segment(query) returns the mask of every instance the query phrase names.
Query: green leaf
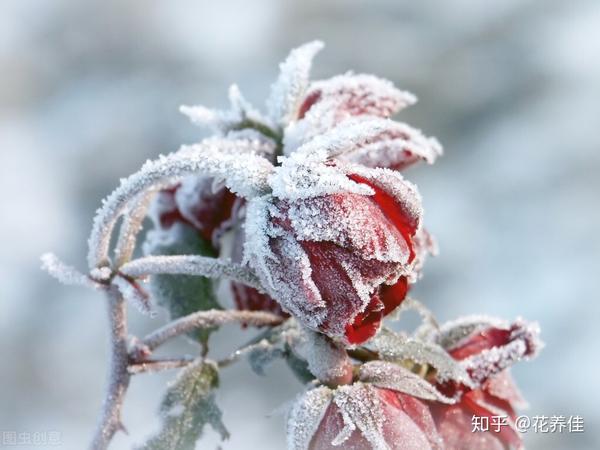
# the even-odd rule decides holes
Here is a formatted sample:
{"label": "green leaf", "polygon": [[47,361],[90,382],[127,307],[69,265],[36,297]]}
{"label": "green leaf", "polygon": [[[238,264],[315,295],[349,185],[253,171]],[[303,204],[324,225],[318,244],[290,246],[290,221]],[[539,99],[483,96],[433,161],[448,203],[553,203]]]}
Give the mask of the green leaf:
{"label": "green leaf", "polygon": [[[153,276],[150,285],[154,296],[159,304],[168,310],[171,318],[175,319],[199,311],[213,309],[221,309],[214,292],[213,281],[209,278],[198,276],[161,274]],[[149,237],[146,253],[154,255],[197,255],[214,257],[218,256],[210,243],[201,237],[197,231],[188,225],[178,223],[168,230],[155,230]],[[208,329],[197,329],[187,335],[202,344],[206,343],[211,332],[215,330],[215,327]]]}
{"label": "green leaf", "polygon": [[197,442],[201,437],[206,424],[211,425],[220,435],[223,440],[228,438],[229,434],[222,421],[222,414],[215,402],[215,390],[218,386],[218,371],[215,363],[198,360],[181,371],[173,384],[169,387],[161,404],[160,411],[163,418],[163,422],[161,430],[138,450],[194,450]]}

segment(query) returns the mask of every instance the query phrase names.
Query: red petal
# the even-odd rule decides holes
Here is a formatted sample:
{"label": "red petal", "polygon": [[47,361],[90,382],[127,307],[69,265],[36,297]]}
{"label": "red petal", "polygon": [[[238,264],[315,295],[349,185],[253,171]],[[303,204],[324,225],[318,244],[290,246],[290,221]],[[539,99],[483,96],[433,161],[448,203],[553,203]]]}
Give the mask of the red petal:
{"label": "red petal", "polygon": [[473,355],[480,353],[484,350],[499,346],[505,345],[510,341],[511,331],[510,329],[489,328],[478,333],[472,335],[461,345],[449,351],[450,355],[457,360],[461,360]]}
{"label": "red petal", "polygon": [[395,285],[382,285],[380,289],[379,296],[385,307],[383,313],[384,317],[394,311],[403,301],[406,297],[408,290],[408,281],[407,277],[402,276]]}
{"label": "red petal", "polygon": [[390,195],[382,189],[363,177],[351,173],[348,177],[358,183],[366,184],[374,190],[375,194],[369,198],[376,203],[383,212],[387,218],[400,232],[409,246],[410,250],[410,255],[408,263],[412,262],[415,256],[412,239],[416,232],[418,227],[418,223],[412,219],[412,214],[405,210],[403,205],[399,203]]}
{"label": "red petal", "polygon": [[302,119],[308,111],[314,104],[320,100],[321,96],[321,92],[322,91],[318,90],[311,93],[309,93],[300,107],[298,113],[298,119]]}
{"label": "red petal", "polygon": [[374,295],[371,301],[365,311],[358,314],[352,324],[347,325],[345,334],[347,339],[350,344],[359,344],[374,336],[378,330],[383,316],[383,306],[377,295]]}
{"label": "red petal", "polygon": [[[520,447],[521,443],[520,437],[514,429],[509,426],[501,426],[498,433],[492,429],[492,417],[497,417],[498,415],[480,404],[479,401],[490,399],[483,392],[479,390],[467,392],[461,399],[461,404],[475,415],[482,417],[488,417],[490,421],[490,431],[487,432],[496,434],[507,446]],[[511,413],[511,411],[506,411],[508,417]]]}
{"label": "red petal", "polygon": [[282,316],[283,317],[288,317],[288,315],[282,310],[280,305],[268,295],[260,293],[258,290],[240,283],[232,282],[231,287],[236,305],[239,310],[260,311],[268,311]]}

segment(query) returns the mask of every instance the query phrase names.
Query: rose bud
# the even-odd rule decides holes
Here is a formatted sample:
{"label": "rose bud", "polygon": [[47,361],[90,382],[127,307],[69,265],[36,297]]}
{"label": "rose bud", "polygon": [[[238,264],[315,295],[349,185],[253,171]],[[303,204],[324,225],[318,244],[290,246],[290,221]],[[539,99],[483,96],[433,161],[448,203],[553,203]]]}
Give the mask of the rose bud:
{"label": "rose bud", "polygon": [[[439,388],[447,395],[460,397],[459,403],[452,405],[432,404],[431,409],[439,431],[447,448],[467,449],[476,448],[496,449],[521,448],[522,442],[514,424],[516,416],[515,409],[526,405],[509,373],[509,366],[522,359],[534,357],[542,346],[538,338],[539,330],[537,324],[528,324],[519,320],[511,325],[499,322],[466,322],[454,324],[442,330],[441,341],[453,358],[461,362],[478,388],[471,389],[461,385],[449,383]],[[488,431],[473,431],[473,416],[485,418]],[[494,425],[494,417],[502,416],[503,423]]]}
{"label": "rose bud", "polygon": [[358,166],[342,166],[331,162],[294,166],[295,161],[287,159],[273,178],[273,195],[249,202],[246,229],[246,256],[272,297],[307,327],[339,339],[349,344],[359,344],[373,336],[379,328],[382,317],[394,310],[405,298],[408,287],[408,277],[412,275],[416,252],[414,241],[421,219],[420,197],[413,185],[404,180],[400,174],[386,169],[369,169]]}
{"label": "rose bud", "polygon": [[[298,109],[296,121],[292,122],[286,130],[285,142],[287,147],[283,150],[288,154],[301,144],[320,134],[339,126],[378,119],[385,119],[417,101],[413,94],[397,89],[391,82],[371,75],[357,74],[347,74],[311,83]],[[442,154],[442,148],[436,139],[426,137],[418,130],[403,123],[387,121],[385,127],[378,133],[349,151],[337,156],[340,160],[357,163],[369,167],[382,167],[398,170],[402,170],[420,161],[424,161],[431,164]]]}
{"label": "rose bud", "polygon": [[151,216],[156,226],[165,229],[169,229],[176,223],[182,223],[197,230],[201,238],[214,247],[218,249],[218,239],[224,230],[230,226],[233,217],[238,206],[239,200],[234,194],[225,187],[214,186],[211,179],[203,177],[188,177],[174,187],[160,191],[152,204]]}
{"label": "rose bud", "polygon": [[288,449],[293,450],[334,450],[338,449],[361,450],[373,449],[408,450],[441,449],[441,439],[437,433],[433,419],[425,403],[411,395],[361,382],[350,385],[345,385],[333,390],[326,387],[319,387],[306,392],[297,399],[287,417],[287,431]]}

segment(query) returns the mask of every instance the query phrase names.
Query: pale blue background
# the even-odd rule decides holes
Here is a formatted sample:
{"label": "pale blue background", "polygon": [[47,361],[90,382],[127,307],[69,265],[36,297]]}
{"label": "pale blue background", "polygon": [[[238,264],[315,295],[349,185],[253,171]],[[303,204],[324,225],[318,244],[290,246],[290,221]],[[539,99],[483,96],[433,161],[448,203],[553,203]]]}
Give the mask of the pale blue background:
{"label": "pale blue background", "polygon": [[[103,297],[80,289],[60,286],[39,271],[38,255],[50,249],[83,269],[86,239],[94,209],[120,178],[135,170],[145,159],[198,139],[203,134],[176,112],[181,102],[224,106],[228,84],[236,81],[250,99],[260,104],[288,48],[316,37],[325,40],[327,48],[317,59],[315,75],[323,77],[351,69],[379,74],[418,94],[421,102],[400,117],[442,140],[447,154],[435,166],[415,169],[406,175],[418,182],[425,199],[427,225],[440,242],[441,256],[430,262],[416,293],[444,319],[477,312],[540,320],[547,347],[537,361],[520,365],[514,373],[532,406],[529,415],[584,415],[586,431],[584,435],[527,435],[529,449],[599,448],[598,367],[600,180],[600,2],[594,1],[533,0],[420,2],[339,0],[269,1],[122,0],[92,1],[3,0],[0,5],[0,190],[3,199],[0,223],[0,431],[60,431],[64,449],[83,449],[93,427],[102,396],[106,354]],[[284,437],[281,417],[264,418],[301,388],[279,364],[271,377],[260,379],[243,364],[223,373],[220,399],[232,437],[222,449],[281,449]],[[142,375],[133,382],[124,413],[130,436],[119,435],[114,448],[126,448],[156,428],[155,410],[167,375]],[[160,323],[131,312],[132,331],[141,333]],[[240,332],[232,327],[222,331],[221,354],[236,345]],[[217,438],[211,430],[202,448],[216,448]],[[171,347],[171,353],[191,350],[183,344]]]}

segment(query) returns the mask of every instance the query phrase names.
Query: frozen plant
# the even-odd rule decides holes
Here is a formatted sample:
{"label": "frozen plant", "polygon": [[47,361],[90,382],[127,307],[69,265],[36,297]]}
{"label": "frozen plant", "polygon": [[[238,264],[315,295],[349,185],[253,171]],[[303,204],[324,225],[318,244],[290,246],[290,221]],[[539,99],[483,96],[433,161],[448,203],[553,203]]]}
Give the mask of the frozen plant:
{"label": "frozen plant", "polygon": [[[287,444],[289,449],[402,449],[521,448],[521,441],[514,425],[515,409],[524,403],[508,372],[514,362],[533,357],[541,347],[537,326],[518,319],[513,324],[485,317],[465,318],[440,326],[427,308],[407,294],[419,279],[427,255],[436,252],[435,241],[423,226],[423,211],[417,187],[403,177],[402,170],[421,161],[431,165],[442,152],[440,144],[411,126],[389,118],[417,99],[376,76],[349,73],[320,81],[309,81],[312,59],[323,46],[318,40],[293,50],[282,64],[263,113],[248,103],[235,85],[229,91],[231,107],[223,112],[198,106],[180,108],[194,123],[211,128],[215,135],[145,164],[104,200],[96,215],[89,240],[89,274],[80,273],[49,253],[42,258],[44,269],[64,283],[83,285],[105,292],[109,316],[111,358],[105,400],[91,449],[106,449],[115,433],[124,429],[120,414],[131,377],[141,372],[179,370],[162,401],[162,427],[140,449],[193,449],[208,423],[225,439],[229,436],[215,399],[220,370],[244,358],[258,374],[267,374],[270,362],[281,357],[305,387],[287,413]],[[245,328],[260,327],[260,333],[223,360],[211,360],[211,331],[233,321]],[[126,311],[129,302],[146,314],[161,306],[169,312],[171,321],[143,338],[129,335]],[[156,358],[152,353],[164,343],[183,334],[199,345],[193,357]],[[422,325],[412,334],[390,330],[383,321],[411,308],[422,314]],[[507,426],[501,430],[471,433],[471,416],[507,416]],[[217,295],[217,280],[228,283],[235,305]],[[151,225],[142,244],[136,239],[148,216]]]}

